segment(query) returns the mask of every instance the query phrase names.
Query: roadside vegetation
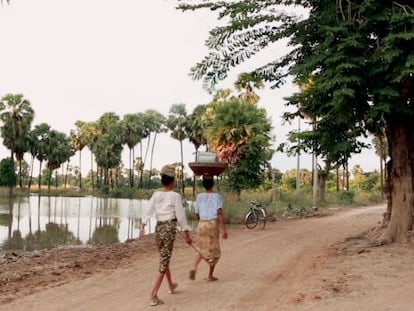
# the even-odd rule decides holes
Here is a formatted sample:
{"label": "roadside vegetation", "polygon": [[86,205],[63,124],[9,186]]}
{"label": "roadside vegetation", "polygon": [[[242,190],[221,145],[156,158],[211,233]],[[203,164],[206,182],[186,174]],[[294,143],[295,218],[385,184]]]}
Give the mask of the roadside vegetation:
{"label": "roadside vegetation", "polygon": [[[273,186],[265,173],[263,177],[263,182],[258,188],[244,190],[239,193],[232,191],[224,176],[215,178],[216,190],[220,192],[223,197],[226,222],[230,224],[237,224],[242,223],[249,208],[250,200],[255,200],[266,207],[269,222],[287,218],[308,217],[325,215],[329,207],[345,208],[379,203],[385,201],[383,192],[381,189],[380,174],[376,172],[365,173],[361,170],[354,169],[355,176],[349,181],[349,191],[345,187],[346,182],[341,178],[337,179],[334,173],[330,174],[327,183],[328,187],[322,201],[319,193],[315,205],[312,186],[312,172],[305,169],[301,170],[302,181],[298,190],[296,188],[296,169],[284,173],[276,172],[277,180]],[[68,176],[66,187],[64,185],[48,188],[46,176],[43,184],[40,189],[36,187],[32,189],[16,187],[13,192],[13,197],[25,196],[36,194],[44,196],[56,196],[75,197],[93,195],[91,196],[148,200],[153,192],[161,187],[158,172],[153,172],[151,186],[143,189],[128,187],[128,175],[118,181],[122,184],[115,188],[105,187],[98,190],[92,189],[87,179],[83,180],[84,187],[81,189],[77,186],[78,180],[76,176]],[[183,196],[187,208],[189,220],[193,218],[192,205],[196,193],[203,190],[201,181],[197,178],[194,184],[194,179],[187,176],[184,181],[185,189]],[[0,200],[6,202],[9,194],[9,188],[2,186],[0,190]],[[177,182],[175,191],[180,191],[181,185]]]}

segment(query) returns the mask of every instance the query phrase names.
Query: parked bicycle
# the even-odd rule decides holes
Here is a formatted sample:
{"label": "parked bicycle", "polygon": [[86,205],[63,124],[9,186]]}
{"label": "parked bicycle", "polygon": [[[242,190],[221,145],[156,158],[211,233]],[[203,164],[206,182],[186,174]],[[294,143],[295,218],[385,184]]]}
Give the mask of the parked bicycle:
{"label": "parked bicycle", "polygon": [[266,223],[266,214],[265,207],[260,204],[256,201],[251,199],[250,204],[250,209],[246,216],[244,221],[245,225],[248,229],[252,229],[256,228],[259,224],[262,224],[264,230]]}

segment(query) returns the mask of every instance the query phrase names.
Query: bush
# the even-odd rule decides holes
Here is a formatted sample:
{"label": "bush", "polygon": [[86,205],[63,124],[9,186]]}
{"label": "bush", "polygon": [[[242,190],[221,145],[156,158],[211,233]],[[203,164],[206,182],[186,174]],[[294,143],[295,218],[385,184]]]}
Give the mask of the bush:
{"label": "bush", "polygon": [[355,192],[350,190],[346,190],[339,192],[339,197],[340,203],[346,204],[349,205],[353,204],[355,195]]}

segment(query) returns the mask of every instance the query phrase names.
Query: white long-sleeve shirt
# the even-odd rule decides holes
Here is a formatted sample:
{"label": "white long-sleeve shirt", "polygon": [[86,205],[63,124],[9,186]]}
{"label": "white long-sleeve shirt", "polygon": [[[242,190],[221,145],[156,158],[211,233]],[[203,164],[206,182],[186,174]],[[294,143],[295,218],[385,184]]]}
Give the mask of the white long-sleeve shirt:
{"label": "white long-sleeve shirt", "polygon": [[149,201],[147,209],[142,218],[142,223],[147,224],[151,216],[154,214],[157,221],[167,221],[175,219],[179,222],[183,230],[191,230],[187,220],[182,202],[181,195],[173,191],[155,191]]}

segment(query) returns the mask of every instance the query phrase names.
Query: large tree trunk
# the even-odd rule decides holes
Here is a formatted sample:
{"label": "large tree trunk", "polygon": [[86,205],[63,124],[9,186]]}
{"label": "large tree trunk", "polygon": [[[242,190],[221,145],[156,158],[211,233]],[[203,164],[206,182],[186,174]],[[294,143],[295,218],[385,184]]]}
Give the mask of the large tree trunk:
{"label": "large tree trunk", "polygon": [[414,171],[413,167],[414,163],[414,123],[408,118],[398,117],[387,121],[387,136],[389,144],[389,152],[391,159],[390,176],[389,202],[390,216],[388,225],[383,234],[382,238],[382,242],[387,243],[406,240],[407,233],[413,229],[414,201],[414,184],[413,175]]}
{"label": "large tree trunk", "polygon": [[392,197],[391,195],[393,186],[392,185],[392,181],[389,177],[391,174],[392,161],[390,160],[385,164],[386,176],[385,180],[386,188],[385,190],[387,202],[387,207],[386,211],[383,216],[383,220],[382,225],[383,227],[387,227],[389,223],[391,217],[392,201]]}

